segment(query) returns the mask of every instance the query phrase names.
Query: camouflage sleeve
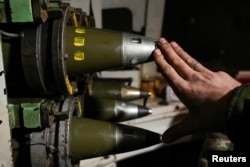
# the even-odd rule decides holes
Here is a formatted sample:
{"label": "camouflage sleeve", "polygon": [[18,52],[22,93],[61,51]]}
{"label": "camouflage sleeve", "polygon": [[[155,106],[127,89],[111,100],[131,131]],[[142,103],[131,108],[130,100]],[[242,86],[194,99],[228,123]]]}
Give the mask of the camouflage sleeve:
{"label": "camouflage sleeve", "polygon": [[229,110],[227,120],[227,124],[226,133],[229,138],[234,144],[235,151],[236,150],[250,150],[250,139],[249,135],[250,127],[250,84],[244,84],[246,85],[242,85],[236,89],[232,98],[230,102]]}

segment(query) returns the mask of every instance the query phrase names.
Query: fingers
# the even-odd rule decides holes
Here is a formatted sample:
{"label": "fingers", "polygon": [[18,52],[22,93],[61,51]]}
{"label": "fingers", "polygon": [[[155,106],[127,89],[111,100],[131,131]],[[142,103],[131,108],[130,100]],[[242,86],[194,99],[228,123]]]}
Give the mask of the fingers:
{"label": "fingers", "polygon": [[185,120],[180,123],[172,126],[163,133],[162,137],[162,141],[165,143],[170,143],[175,141],[184,136],[188,134],[188,133],[186,129],[186,128],[190,126],[190,125],[186,127],[184,126],[185,122],[184,121],[185,121]]}
{"label": "fingers", "polygon": [[159,49],[160,49],[165,58],[165,59],[178,73],[180,75],[185,79],[186,79],[194,73],[192,72],[204,72],[209,71],[209,70],[192,57],[186,52],[175,42],[173,42],[169,43],[166,39],[162,38],[160,38],[158,42]]}
{"label": "fingers", "polygon": [[185,79],[186,79],[189,74],[193,72],[194,72],[192,68],[177,54],[173,48],[170,43],[167,42],[164,38],[160,38],[158,42],[158,45],[160,50],[164,56],[165,60],[166,61],[174,68],[177,73]]}
{"label": "fingers", "polygon": [[179,125],[175,125],[171,127],[167,130],[166,130],[162,136],[162,142],[167,143],[165,144],[171,143],[175,141],[184,136],[186,136],[182,133],[181,133],[177,130],[175,129],[181,129],[177,127],[179,127]]}
{"label": "fingers", "polygon": [[155,62],[158,66],[170,85],[177,87],[181,87],[180,84],[184,84],[185,82],[185,81],[175,70],[165,59],[165,58],[159,49],[156,49],[154,53],[155,61]]}
{"label": "fingers", "polygon": [[177,55],[181,57],[193,70],[201,72],[209,70],[206,68],[196,60],[193,58],[186,52],[175,42],[171,42],[170,44],[175,52],[177,53]]}
{"label": "fingers", "polygon": [[162,141],[165,143],[170,143],[175,141],[182,137],[186,136],[187,135],[194,134],[200,132],[199,128],[203,129],[202,128],[202,125],[203,123],[194,119],[189,115],[188,117],[181,122],[177,124],[172,126],[167,130],[164,133],[162,137]]}

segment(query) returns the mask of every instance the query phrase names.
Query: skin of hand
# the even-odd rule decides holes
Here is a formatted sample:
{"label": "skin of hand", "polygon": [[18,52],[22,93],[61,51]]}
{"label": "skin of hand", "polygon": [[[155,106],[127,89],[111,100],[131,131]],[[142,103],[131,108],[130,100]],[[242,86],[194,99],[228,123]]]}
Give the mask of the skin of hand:
{"label": "skin of hand", "polygon": [[158,47],[153,54],[155,62],[167,82],[172,88],[183,103],[189,110],[187,117],[179,123],[172,126],[163,133],[162,137],[162,141],[166,143],[170,143],[186,135],[208,132],[223,131],[226,127],[226,119],[230,100],[234,89],[242,84],[223,71],[214,72],[208,69],[194,59],[175,42],[169,42],[164,38],[160,38],[157,43]]}

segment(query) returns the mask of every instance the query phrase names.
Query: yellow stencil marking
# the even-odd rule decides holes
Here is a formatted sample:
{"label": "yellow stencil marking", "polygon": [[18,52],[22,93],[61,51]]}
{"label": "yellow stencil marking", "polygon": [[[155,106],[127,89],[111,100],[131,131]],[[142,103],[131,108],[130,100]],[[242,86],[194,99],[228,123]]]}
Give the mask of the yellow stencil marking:
{"label": "yellow stencil marking", "polygon": [[82,34],[86,32],[85,29],[81,28],[76,28],[75,31],[77,33]]}
{"label": "yellow stencil marking", "polygon": [[75,52],[74,55],[74,60],[79,61],[83,61],[85,59],[84,52],[78,51],[79,52]]}
{"label": "yellow stencil marking", "polygon": [[74,45],[77,46],[84,46],[85,42],[85,38],[83,37],[74,37]]}

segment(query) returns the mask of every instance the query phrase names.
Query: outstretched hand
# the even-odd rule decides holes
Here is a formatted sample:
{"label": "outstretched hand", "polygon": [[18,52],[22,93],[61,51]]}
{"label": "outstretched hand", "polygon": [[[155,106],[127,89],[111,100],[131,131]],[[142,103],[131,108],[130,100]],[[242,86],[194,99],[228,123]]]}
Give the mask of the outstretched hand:
{"label": "outstretched hand", "polygon": [[183,121],[173,126],[166,130],[162,137],[163,142],[167,143],[172,142],[186,135],[203,132],[216,131],[223,131],[225,128],[229,102],[231,98],[233,90],[241,84],[225,72],[220,71],[218,72],[213,72],[205,67],[187,53],[175,42],[168,42],[165,38],[160,38],[158,42],[158,48],[154,52],[154,56],[155,62],[170,86],[172,87],[176,94],[188,109],[189,113]]}

